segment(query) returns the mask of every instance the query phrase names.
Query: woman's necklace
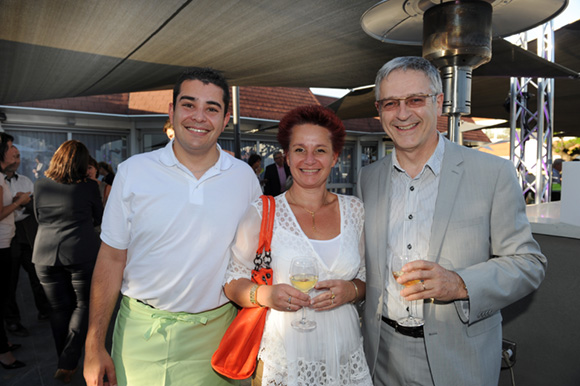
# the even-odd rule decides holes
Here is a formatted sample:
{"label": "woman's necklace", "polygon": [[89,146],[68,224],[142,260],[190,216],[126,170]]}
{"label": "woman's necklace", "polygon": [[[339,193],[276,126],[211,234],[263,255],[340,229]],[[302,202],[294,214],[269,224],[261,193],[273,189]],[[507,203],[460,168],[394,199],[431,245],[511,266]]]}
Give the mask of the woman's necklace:
{"label": "woman's necklace", "polygon": [[292,196],[292,198],[291,196],[293,202],[290,204],[293,204],[301,208],[310,214],[312,219],[312,229],[315,233],[317,231],[315,221],[315,215],[320,209],[329,204],[330,203],[326,201],[326,196],[327,198],[328,191],[325,191],[323,199],[323,203],[320,208],[315,211],[311,211],[307,209],[303,206],[298,204],[291,193],[291,191],[288,191],[288,194]]}

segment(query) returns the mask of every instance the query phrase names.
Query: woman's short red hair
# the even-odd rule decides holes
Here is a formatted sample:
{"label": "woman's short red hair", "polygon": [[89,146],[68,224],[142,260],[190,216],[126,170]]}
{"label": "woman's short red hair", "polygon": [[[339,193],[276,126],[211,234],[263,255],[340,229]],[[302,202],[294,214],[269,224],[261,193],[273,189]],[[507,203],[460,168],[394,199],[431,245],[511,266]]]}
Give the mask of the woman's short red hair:
{"label": "woman's short red hair", "polygon": [[279,128],[277,138],[285,154],[288,154],[291,137],[294,127],[304,124],[311,124],[320,126],[325,128],[330,132],[333,152],[340,154],[344,146],[346,134],[344,126],[342,122],[331,109],[318,105],[308,105],[298,107],[286,113],[279,123]]}

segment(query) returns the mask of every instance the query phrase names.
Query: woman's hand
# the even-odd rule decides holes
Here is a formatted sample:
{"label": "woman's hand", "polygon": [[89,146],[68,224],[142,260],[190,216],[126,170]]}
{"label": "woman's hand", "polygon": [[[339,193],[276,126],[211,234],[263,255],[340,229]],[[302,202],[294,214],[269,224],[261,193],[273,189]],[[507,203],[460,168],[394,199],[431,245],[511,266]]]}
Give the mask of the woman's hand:
{"label": "woman's hand", "polygon": [[327,280],[318,282],[314,289],[326,291],[312,299],[311,303],[311,307],[317,311],[329,310],[353,301],[355,299],[356,295],[354,287],[350,281],[340,280]]}
{"label": "woman's hand", "polygon": [[260,304],[279,311],[294,312],[310,305],[310,297],[306,294],[287,284],[277,284],[275,285],[264,285],[259,287],[256,299]]}

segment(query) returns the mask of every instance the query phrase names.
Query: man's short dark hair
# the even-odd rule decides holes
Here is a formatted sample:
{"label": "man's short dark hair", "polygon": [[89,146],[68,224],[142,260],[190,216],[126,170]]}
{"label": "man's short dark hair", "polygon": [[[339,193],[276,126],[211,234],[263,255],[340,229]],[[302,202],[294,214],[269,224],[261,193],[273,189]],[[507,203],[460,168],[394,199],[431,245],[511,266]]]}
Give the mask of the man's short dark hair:
{"label": "man's short dark hair", "polygon": [[14,142],[14,137],[9,134],[3,132],[1,133],[0,134],[0,161],[4,161],[5,160],[5,156],[8,150],[8,142]]}
{"label": "man's short dark hair", "polygon": [[200,80],[204,85],[211,84],[221,88],[223,92],[224,112],[224,117],[229,108],[230,96],[229,86],[224,76],[216,70],[209,68],[194,67],[186,70],[182,73],[174,87],[173,94],[173,105],[175,110],[177,98],[181,91],[181,86],[184,81],[191,80]]}

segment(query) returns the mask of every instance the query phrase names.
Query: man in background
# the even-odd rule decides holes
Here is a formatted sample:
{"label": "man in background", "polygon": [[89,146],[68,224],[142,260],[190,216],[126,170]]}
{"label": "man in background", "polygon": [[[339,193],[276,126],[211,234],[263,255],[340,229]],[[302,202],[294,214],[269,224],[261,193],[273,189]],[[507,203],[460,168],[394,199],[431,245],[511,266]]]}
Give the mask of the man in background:
{"label": "man in background", "polygon": [[[30,332],[21,324],[20,311],[16,299],[16,294],[21,265],[27,274],[33,294],[35,305],[38,311],[37,317],[40,321],[49,319],[50,307],[43,289],[36,274],[32,259],[32,253],[38,225],[33,212],[33,201],[30,201],[25,207],[15,210],[14,214],[15,218],[16,232],[11,244],[12,263],[11,284],[5,315],[5,322],[7,330],[12,334],[18,336],[28,336]],[[17,174],[17,170],[20,166],[20,151],[14,146],[16,162],[8,166],[4,171],[7,183],[13,196],[27,192],[33,192],[33,183],[29,178],[23,175]]]}
{"label": "man in background", "polygon": [[269,195],[276,196],[285,191],[287,182],[291,175],[290,170],[285,161],[284,155],[280,151],[276,151],[273,155],[274,163],[266,167],[264,175],[265,184],[264,187],[264,194]]}

